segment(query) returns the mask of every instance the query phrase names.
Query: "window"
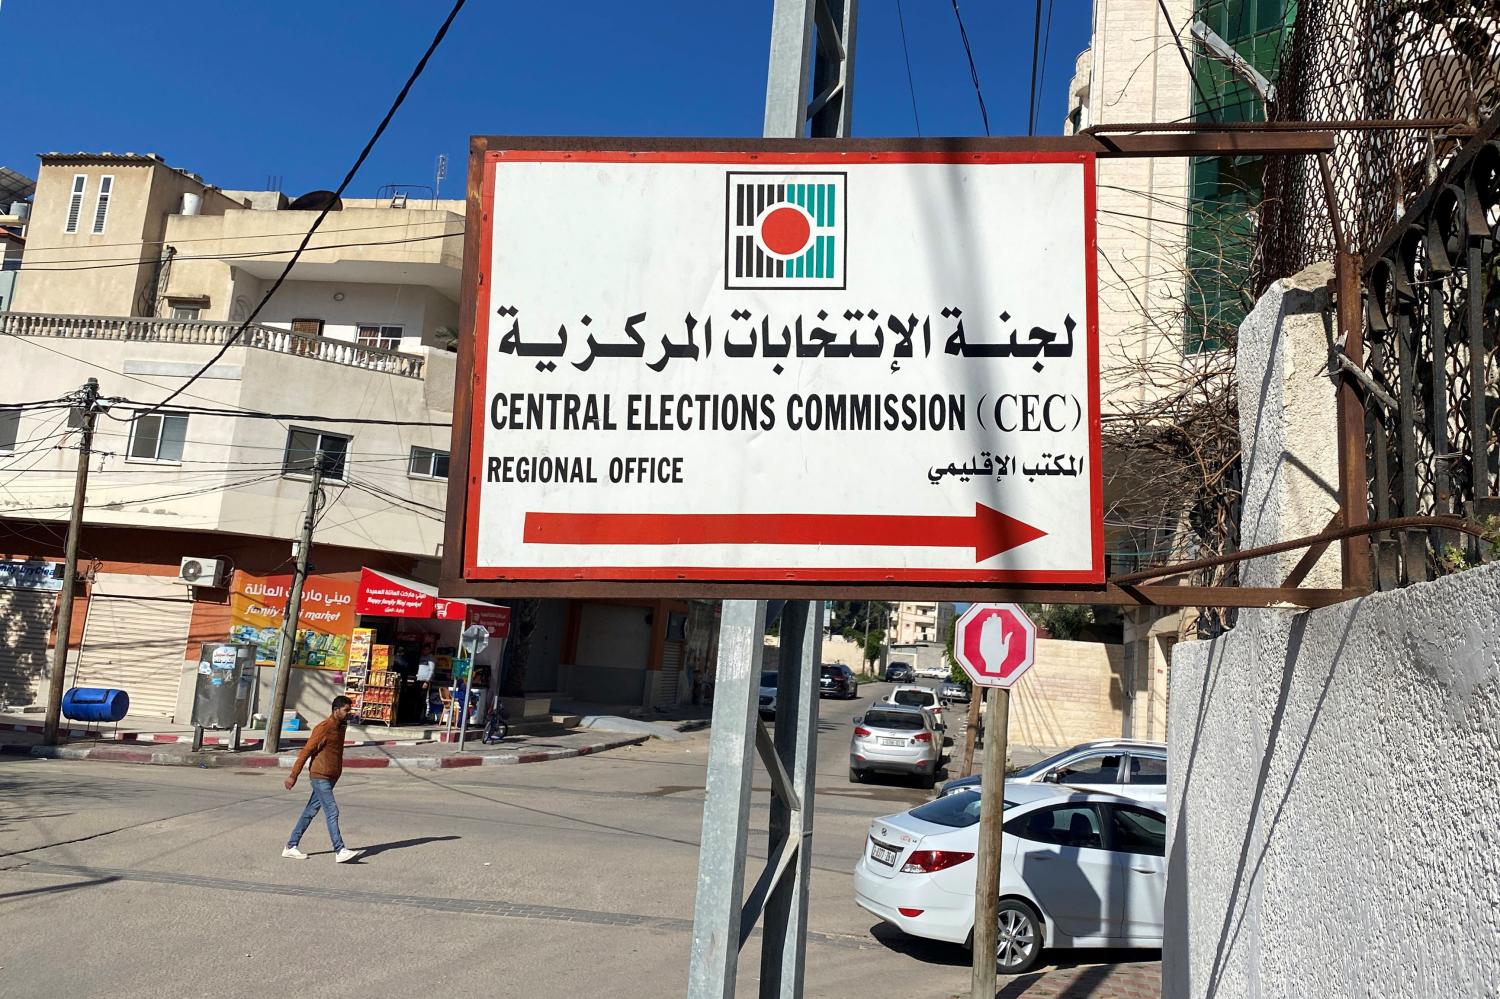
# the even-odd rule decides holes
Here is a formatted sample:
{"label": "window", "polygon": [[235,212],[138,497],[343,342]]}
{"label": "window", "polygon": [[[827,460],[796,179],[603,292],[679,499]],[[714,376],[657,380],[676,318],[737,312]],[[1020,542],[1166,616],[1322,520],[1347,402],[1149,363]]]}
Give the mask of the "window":
{"label": "window", "polygon": [[181,461],[188,419],[186,415],[149,414],[136,419],[132,425],[128,455],[128,460],[169,463],[177,463]]}
{"label": "window", "polygon": [[1058,783],[1073,784],[1109,784],[1120,783],[1119,773],[1121,758],[1118,754],[1105,756],[1088,756],[1066,765],[1055,771]]}
{"label": "window", "polygon": [[317,454],[321,451],[324,459],[323,472],[327,478],[342,480],[344,476],[350,438],[346,436],[315,430],[292,428],[289,432],[284,464],[284,474],[308,475],[312,472]]}
{"label": "window", "polygon": [[104,234],[113,182],[113,177],[109,175],[101,176],[99,189],[96,200],[96,207],[92,225],[92,234]]}
{"label": "window", "polygon": [[1004,832],[1022,839],[1073,848],[1103,849],[1099,816],[1093,806],[1079,806],[1063,806],[1038,810],[1004,823]]}
{"label": "window", "polygon": [[[981,795],[976,791],[968,790],[938,798],[926,804],[911,810],[911,816],[934,824],[958,828],[964,828],[977,824],[980,818]],[[1014,807],[1014,802],[1004,801],[1002,810]]]}
{"label": "window", "polygon": [[449,452],[414,446],[411,450],[409,465],[409,474],[414,477],[438,479],[448,478]]}
{"label": "window", "polygon": [[929,707],[936,705],[937,697],[933,692],[925,690],[898,690],[892,697],[892,702],[899,705],[921,707]]}
{"label": "window", "polygon": [[1110,815],[1110,849],[1114,851],[1141,855],[1161,857],[1165,855],[1165,823],[1161,816],[1144,810],[1123,806],[1110,806],[1106,809]]}
{"label": "window", "polygon": [[0,411],[0,454],[9,454],[14,452],[19,435],[20,411]]}
{"label": "window", "polygon": [[65,233],[76,233],[78,229],[87,179],[86,175],[74,175],[65,227]]}
{"label": "window", "polygon": [[180,303],[172,303],[170,319],[194,321],[201,319],[201,306],[196,304]]}
{"label": "window", "polygon": [[869,727],[903,731],[920,731],[926,728],[924,715],[914,712],[903,712],[873,709],[864,714],[863,724]]}
{"label": "window", "polygon": [[358,341],[361,345],[375,347],[388,350],[399,350],[401,343],[403,326],[395,325],[369,325],[363,324],[358,327]]}
{"label": "window", "polygon": [[323,336],[324,320],[315,318],[296,318],[291,321],[291,331],[296,334],[317,337]]}
{"label": "window", "polygon": [[1166,785],[1166,759],[1148,756],[1132,755],[1130,759],[1130,783],[1146,785]]}

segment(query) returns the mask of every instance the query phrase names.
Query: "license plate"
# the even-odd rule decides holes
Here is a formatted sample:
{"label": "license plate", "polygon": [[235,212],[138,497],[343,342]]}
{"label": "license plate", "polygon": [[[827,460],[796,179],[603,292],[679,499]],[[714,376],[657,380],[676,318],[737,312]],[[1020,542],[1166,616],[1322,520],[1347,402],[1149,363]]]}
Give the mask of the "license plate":
{"label": "license plate", "polygon": [[899,854],[897,849],[887,847],[872,839],[871,851],[872,859],[887,866],[894,866]]}
{"label": "license plate", "polygon": [[894,738],[879,738],[877,744],[882,746],[899,747],[905,745],[906,740]]}

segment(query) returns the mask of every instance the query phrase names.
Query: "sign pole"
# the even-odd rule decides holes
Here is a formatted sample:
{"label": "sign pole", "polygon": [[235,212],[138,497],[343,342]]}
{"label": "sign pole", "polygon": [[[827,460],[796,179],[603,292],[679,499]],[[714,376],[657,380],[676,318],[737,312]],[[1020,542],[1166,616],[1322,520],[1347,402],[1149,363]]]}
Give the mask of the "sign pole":
{"label": "sign pole", "polygon": [[[472,650],[466,655],[469,663],[468,674],[462,688],[462,704],[457,707],[460,713],[460,727],[458,745],[458,751],[462,752],[465,748],[467,725],[468,704],[470,693],[472,689],[474,672],[474,654]],[[460,642],[460,654],[464,655],[466,636]],[[455,705],[459,699],[455,697]]]}
{"label": "sign pole", "polygon": [[[981,808],[975,896],[975,917],[973,937],[971,993],[973,997],[994,997],[996,988],[998,899],[1001,870],[1004,778],[1008,744],[1009,688],[989,687],[986,692],[988,721],[981,775]],[[970,751],[973,745],[971,732]]]}

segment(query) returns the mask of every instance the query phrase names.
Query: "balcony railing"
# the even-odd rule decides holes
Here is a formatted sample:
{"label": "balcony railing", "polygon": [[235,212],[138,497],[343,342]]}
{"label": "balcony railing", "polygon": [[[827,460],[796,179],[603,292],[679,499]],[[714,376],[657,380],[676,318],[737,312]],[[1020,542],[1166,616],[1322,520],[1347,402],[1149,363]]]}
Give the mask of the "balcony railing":
{"label": "balcony railing", "polygon": [[[0,335],[84,339],[213,346],[224,344],[241,325],[236,323],[137,317],[116,317],[0,312]],[[378,371],[403,377],[422,378],[425,372],[425,357],[256,324],[247,327],[235,345]]]}

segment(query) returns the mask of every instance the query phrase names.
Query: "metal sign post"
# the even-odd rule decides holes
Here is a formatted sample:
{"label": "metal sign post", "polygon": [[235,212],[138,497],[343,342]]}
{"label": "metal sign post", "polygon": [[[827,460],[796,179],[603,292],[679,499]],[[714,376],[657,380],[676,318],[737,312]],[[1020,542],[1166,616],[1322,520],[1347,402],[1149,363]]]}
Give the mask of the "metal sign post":
{"label": "metal sign post", "polygon": [[[470,696],[472,692],[475,672],[475,658],[489,646],[489,630],[481,624],[473,624],[464,629],[461,636],[460,650],[461,654],[467,646],[468,675],[463,685],[463,703],[459,708],[461,720],[457,750],[461,753],[465,748]],[[495,682],[496,678],[492,677],[491,683]]]}
{"label": "metal sign post", "polygon": [[954,656],[975,685],[975,696],[984,689],[986,698],[985,744],[981,773],[981,808],[976,876],[971,996],[988,998],[995,995],[998,946],[1015,946],[1014,938],[999,939],[998,910],[1003,838],[1004,783],[1008,744],[1009,687],[1035,663],[1036,628],[1024,611],[1012,604],[972,604],[955,624]]}

